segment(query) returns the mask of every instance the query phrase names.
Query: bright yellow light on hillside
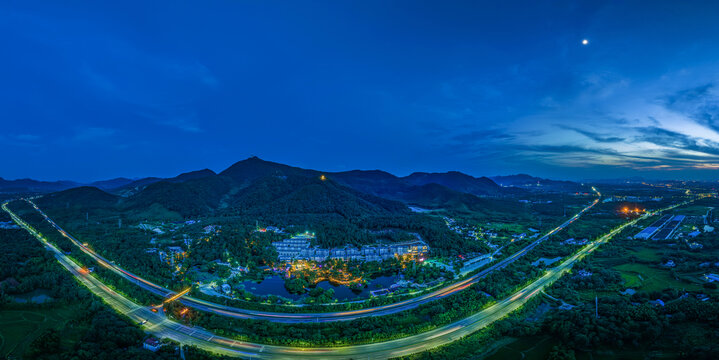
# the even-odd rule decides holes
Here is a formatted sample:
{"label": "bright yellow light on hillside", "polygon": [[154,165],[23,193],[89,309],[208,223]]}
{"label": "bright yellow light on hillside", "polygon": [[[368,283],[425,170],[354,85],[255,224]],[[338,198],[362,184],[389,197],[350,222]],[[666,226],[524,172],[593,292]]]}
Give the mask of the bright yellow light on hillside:
{"label": "bright yellow light on hillside", "polygon": [[321,181],[325,181],[326,179],[326,177],[323,173],[321,176],[320,174],[320,179]]}

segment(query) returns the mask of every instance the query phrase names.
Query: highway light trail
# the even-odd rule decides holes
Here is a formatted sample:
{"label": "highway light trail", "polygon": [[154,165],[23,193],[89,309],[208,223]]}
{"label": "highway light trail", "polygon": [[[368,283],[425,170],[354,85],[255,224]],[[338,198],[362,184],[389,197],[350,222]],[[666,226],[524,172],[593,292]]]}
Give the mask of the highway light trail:
{"label": "highway light trail", "polygon": [[166,337],[184,344],[194,345],[206,350],[220,354],[251,358],[284,359],[383,359],[410,355],[450,343],[475,332],[521,308],[524,304],[569,271],[573,265],[626,228],[648,217],[690,202],[689,201],[646,214],[626,223],[586,245],[559,265],[546,271],[544,275],[510,296],[468,317],[430,331],[399,339],[369,344],[328,348],[303,348],[257,344],[230,339],[215,335],[202,329],[186,326],[165,318],[162,314],[154,313],[149,308],[138,305],[109,288],[89,274],[78,271],[79,267],[32,228],[7,208],[7,202],[2,205],[3,210],[9,213],[14,221],[33,235],[53,252],[58,261],[95,294],[102,298],[117,311],[127,316],[138,323],[144,323],[146,330],[159,337]]}
{"label": "highway light trail", "polygon": [[[203,311],[225,316],[243,319],[265,320],[284,323],[298,323],[348,321],[370,316],[384,316],[416,308],[421,305],[449,296],[463,290],[476,283],[491,273],[505,267],[524,256],[551,236],[564,229],[599,202],[599,197],[579,212],[563,223],[510,256],[487,268],[463,280],[426,294],[391,304],[356,310],[333,312],[309,313],[293,313],[273,312],[245,309],[223,305],[185,295],[181,295],[177,300],[184,305]],[[76,246],[103,266],[111,270],[122,277],[148,291],[162,297],[175,296],[175,292],[140,277],[124,269],[99,255],[69,234],[51,219],[31,200],[25,199],[29,204],[45,218],[51,225]],[[594,189],[597,196],[601,195],[598,190]]]}

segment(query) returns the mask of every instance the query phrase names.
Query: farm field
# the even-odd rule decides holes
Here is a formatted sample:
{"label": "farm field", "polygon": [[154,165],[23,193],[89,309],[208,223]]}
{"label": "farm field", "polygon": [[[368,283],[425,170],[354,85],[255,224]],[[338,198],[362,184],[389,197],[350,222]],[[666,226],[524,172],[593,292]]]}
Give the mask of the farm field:
{"label": "farm field", "polygon": [[[553,348],[560,343],[548,336],[538,336],[540,335],[501,340],[500,347],[493,352],[490,356],[486,357],[479,356],[475,359],[498,360],[542,360],[547,359]],[[641,359],[649,357],[653,359],[674,359],[679,358],[679,355],[670,351],[661,351],[628,347],[624,349],[616,349],[610,348],[599,351],[584,352],[580,351],[575,352],[575,356],[577,360],[598,360],[621,359]]]}
{"label": "farm field", "polygon": [[638,249],[636,248],[631,249],[630,254],[636,257],[641,261],[654,262],[658,263],[662,260],[662,256],[655,249],[642,247]]}
{"label": "farm field", "polygon": [[651,266],[643,264],[636,264],[629,263],[615,266],[613,267],[620,272],[625,281],[625,286],[649,292],[654,291],[660,291],[667,288],[683,289],[687,291],[702,291],[702,285],[678,280],[672,277],[668,270],[655,268]]}
{"label": "farm field", "polygon": [[701,216],[706,214],[709,209],[709,207],[708,206],[700,205],[689,205],[691,206],[682,207],[680,211],[676,213],[679,214],[689,216]]}
{"label": "farm field", "polygon": [[68,324],[71,320],[77,318],[81,310],[75,306],[65,306],[61,307],[12,310],[0,310],[0,357],[7,358],[11,355],[16,357],[20,357],[35,338],[47,329],[63,330],[63,342],[70,344],[75,343],[82,329],[80,328],[74,328]]}

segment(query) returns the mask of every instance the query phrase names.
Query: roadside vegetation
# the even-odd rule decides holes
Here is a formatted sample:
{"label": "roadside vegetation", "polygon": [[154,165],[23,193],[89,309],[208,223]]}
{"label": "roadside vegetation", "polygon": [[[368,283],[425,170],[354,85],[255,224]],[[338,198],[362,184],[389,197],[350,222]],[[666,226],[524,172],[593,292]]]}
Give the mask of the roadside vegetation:
{"label": "roadside vegetation", "polygon": [[[408,359],[471,358],[504,359],[518,357],[529,359],[654,358],[713,359],[719,357],[718,335],[714,325],[719,319],[719,293],[713,285],[696,274],[710,270],[698,266],[717,257],[717,250],[710,245],[699,251],[681,245],[682,240],[662,241],[632,239],[634,235],[657,218],[653,217],[635,226],[626,229],[591,255],[575,265],[571,274],[563,277],[547,290],[548,297],[538,298],[533,306],[525,306],[524,311],[450,345],[407,357]],[[701,215],[706,213],[706,206],[719,206],[717,199],[702,199],[689,206],[677,208],[673,213]],[[673,267],[661,266],[669,260],[675,260],[677,265]],[[560,310],[562,304],[570,305]]]}
{"label": "roadside vegetation", "polygon": [[[0,229],[0,248],[4,249],[4,254],[0,261],[0,355],[4,358],[61,360],[68,359],[177,359],[174,346],[168,346],[155,353],[142,349],[142,341],[147,337],[141,329],[110,309],[77,282],[36,239],[22,229]],[[186,359],[210,359],[209,354],[192,348],[187,354]],[[11,221],[6,213],[0,211],[0,221]]]}

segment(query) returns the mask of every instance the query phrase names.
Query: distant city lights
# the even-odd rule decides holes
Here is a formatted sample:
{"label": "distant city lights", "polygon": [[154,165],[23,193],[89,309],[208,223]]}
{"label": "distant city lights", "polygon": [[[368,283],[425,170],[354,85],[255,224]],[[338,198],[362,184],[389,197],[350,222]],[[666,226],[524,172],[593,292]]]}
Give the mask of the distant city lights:
{"label": "distant city lights", "polygon": [[627,215],[635,215],[645,213],[646,211],[645,209],[641,209],[637,207],[632,208],[627,206],[625,206],[621,208],[620,212]]}

